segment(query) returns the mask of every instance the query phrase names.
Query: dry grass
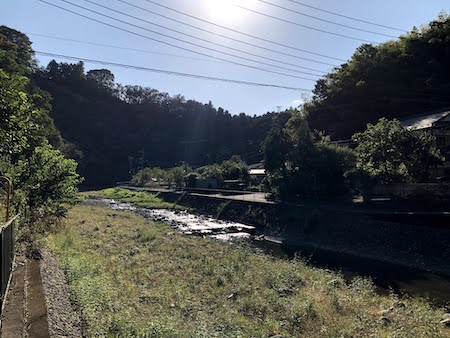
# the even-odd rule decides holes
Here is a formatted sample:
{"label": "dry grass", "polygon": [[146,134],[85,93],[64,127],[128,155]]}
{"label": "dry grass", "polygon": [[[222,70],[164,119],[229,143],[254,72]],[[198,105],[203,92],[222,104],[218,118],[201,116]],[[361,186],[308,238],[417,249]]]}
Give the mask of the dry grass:
{"label": "dry grass", "polygon": [[70,282],[71,297],[81,310],[86,335],[90,337],[104,336],[187,337],[269,337],[276,334],[291,337],[448,337],[450,330],[439,323],[445,311],[433,308],[425,301],[411,298],[399,300],[395,295],[387,296],[376,295],[372,282],[357,278],[348,286],[340,275],[308,266],[300,260],[283,260],[255,253],[246,247],[180,235],[164,224],[153,222],[129,212],[113,211],[107,208],[78,205],[70,210],[64,229],[49,236],[48,245],[59,255]]}

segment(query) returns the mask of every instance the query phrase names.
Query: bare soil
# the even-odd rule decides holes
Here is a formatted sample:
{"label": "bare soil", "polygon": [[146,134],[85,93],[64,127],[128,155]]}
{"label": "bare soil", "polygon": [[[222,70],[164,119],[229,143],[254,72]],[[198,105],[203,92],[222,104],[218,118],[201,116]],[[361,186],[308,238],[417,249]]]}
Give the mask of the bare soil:
{"label": "bare soil", "polygon": [[50,337],[55,337],[82,338],[80,318],[73,306],[69,298],[69,291],[67,281],[64,273],[60,268],[58,258],[47,248],[41,249],[42,258],[40,262],[41,270],[42,282],[45,292],[48,316],[48,322]]}

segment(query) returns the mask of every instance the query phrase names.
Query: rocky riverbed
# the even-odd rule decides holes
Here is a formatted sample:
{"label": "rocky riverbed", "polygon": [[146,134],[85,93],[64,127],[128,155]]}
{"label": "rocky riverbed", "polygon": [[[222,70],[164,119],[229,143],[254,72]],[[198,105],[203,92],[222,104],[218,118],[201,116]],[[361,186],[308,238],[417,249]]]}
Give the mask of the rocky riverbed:
{"label": "rocky riverbed", "polygon": [[189,213],[185,211],[181,211],[164,209],[148,209],[135,207],[128,203],[122,203],[109,199],[100,199],[96,200],[88,200],[87,203],[108,205],[115,210],[126,210],[133,211],[148,218],[158,222],[163,222],[168,224],[174,229],[186,235],[191,235],[215,238],[224,241],[247,239],[251,237],[255,230],[255,226],[246,225],[241,223],[219,220],[209,216],[198,214]]}

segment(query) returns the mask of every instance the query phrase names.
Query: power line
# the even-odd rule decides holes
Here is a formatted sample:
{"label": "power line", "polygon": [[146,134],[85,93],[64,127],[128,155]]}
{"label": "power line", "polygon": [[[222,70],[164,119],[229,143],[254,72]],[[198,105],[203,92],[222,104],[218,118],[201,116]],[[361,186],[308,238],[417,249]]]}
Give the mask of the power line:
{"label": "power line", "polygon": [[407,30],[405,30],[389,26],[376,23],[364,20],[349,16],[323,9],[310,5],[294,0],[286,0],[301,6],[307,7],[315,10],[327,13],[333,15],[352,20],[363,23],[380,27],[398,31],[403,32],[407,32]]}
{"label": "power line", "polygon": [[378,44],[378,42],[376,42],[351,36],[333,32],[305,25],[292,21],[278,17],[272,15],[248,8],[244,7],[240,5],[234,4],[234,6],[235,6],[246,11],[266,17],[282,22],[286,23],[300,27],[327,34],[344,38],[363,42],[368,43]]}
{"label": "power line", "polygon": [[[153,41],[176,48],[200,55],[226,62],[232,64],[238,65],[244,67],[275,74],[304,80],[313,81],[317,81],[314,79],[306,78],[292,75],[258,67],[241,63],[234,61],[229,60],[207,54],[174,44],[144,35],[119,27],[88,16],[82,14],[43,0],[37,0],[52,6],[58,8],[76,15],[101,24],[147,39]],[[113,20],[121,22],[129,25],[135,27],[152,32],[152,30],[146,29],[119,19],[116,19],[100,13],[98,14],[107,17]],[[185,43],[194,45],[196,44],[191,43],[159,33],[155,32],[155,33],[172,38],[173,39],[182,41]],[[227,53],[198,45],[202,48],[208,49],[219,53],[226,54]]]}
{"label": "power line", "polygon": [[111,45],[79,40],[68,38],[59,37],[46,35],[42,34],[25,32],[25,34],[35,36],[64,41],[77,43],[90,45],[104,47],[117,49],[122,50],[128,50],[132,51],[145,53],[162,55],[176,57],[185,59],[189,59],[207,62],[214,62],[224,64],[225,62],[206,59],[197,58],[174,54],[158,52],[133,48],[117,46]]}
{"label": "power line", "polygon": [[[336,66],[338,65],[319,61],[312,59],[306,58],[265,47],[230,37],[226,35],[222,34],[206,29],[187,23],[153,11],[148,9],[128,2],[123,0],[115,0],[117,1],[152,14],[166,19],[207,33],[239,43],[257,48],[275,53],[282,55],[291,57],[312,62],[329,66]],[[296,67],[310,70],[317,71],[313,69],[305,67],[298,66]]]}
{"label": "power line", "polygon": [[256,0],[258,1],[273,7],[279,8],[284,10],[290,12],[303,16],[324,22],[332,24],[350,29],[363,32],[391,38],[397,38],[396,36],[388,35],[389,34],[380,33],[360,28],[340,23],[325,19],[315,16],[298,11],[279,5],[270,2],[265,0]]}
{"label": "power line", "polygon": [[[287,65],[295,67],[304,68],[304,67],[270,58],[231,47],[217,43],[215,43],[210,40],[201,38],[178,30],[172,29],[132,15],[127,14],[121,11],[116,10],[110,7],[102,5],[93,1],[89,0],[84,0],[87,2],[111,11],[131,18],[140,21],[144,22],[148,24],[174,32],[178,34],[184,35],[194,39],[209,43],[213,45],[228,49],[260,58]],[[248,61],[259,63],[267,65],[281,69],[299,73],[314,76],[319,76],[326,73],[322,71],[309,68],[308,69],[316,72],[321,73],[320,75],[292,69],[271,64],[263,63],[251,59],[245,58]],[[64,0],[60,0],[73,5],[84,9],[89,10],[82,6],[75,5],[71,2]],[[232,56],[241,58],[240,56],[236,56],[233,54],[229,54]],[[98,14],[97,12],[94,13]]]}
{"label": "power line", "polygon": [[137,66],[111,62],[78,57],[46,52],[38,51],[34,52],[39,55],[44,56],[55,58],[61,58],[69,60],[80,61],[88,63],[110,66],[149,72],[159,73],[177,76],[206,80],[230,83],[253,86],[266,87],[270,87],[289,90],[300,91],[311,91],[311,89],[300,88],[271,84],[252,82],[237,80],[222,78],[199,75],[187,73],[152,68]]}
{"label": "power line", "polygon": [[195,16],[175,9],[161,4],[151,0],[143,0],[145,1],[168,10],[179,14],[196,20],[205,23],[233,32],[238,34],[269,43],[275,45],[286,48],[310,54],[343,62],[346,62],[347,60],[342,59],[323,54],[318,53],[309,51],[291,46],[273,41],[268,39],[263,38],[239,31],[201,18]]}

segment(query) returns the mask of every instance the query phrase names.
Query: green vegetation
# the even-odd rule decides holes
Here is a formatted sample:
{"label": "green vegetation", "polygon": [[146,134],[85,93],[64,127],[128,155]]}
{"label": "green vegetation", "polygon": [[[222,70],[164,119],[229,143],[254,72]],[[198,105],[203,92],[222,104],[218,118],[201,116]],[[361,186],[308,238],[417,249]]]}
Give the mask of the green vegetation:
{"label": "green vegetation", "polygon": [[208,165],[196,168],[195,170],[187,165],[168,169],[162,169],[157,167],[153,168],[143,168],[136,173],[131,180],[132,184],[140,186],[166,186],[170,187],[175,186],[178,188],[183,187],[196,187],[197,180],[207,180],[212,179],[216,181],[219,188],[224,186],[225,180],[235,180],[240,181],[245,184],[249,184],[249,169],[246,163],[238,155],[233,155],[229,160],[225,160],[218,164]]}
{"label": "green vegetation", "polygon": [[383,296],[376,294],[370,281],[358,278],[347,284],[339,274],[310,267],[299,259],[285,260],[254,253],[244,246],[222,243],[215,240],[184,236],[174,232],[165,224],[153,222],[129,212],[112,211],[106,208],[78,205],[71,209],[62,229],[48,237],[48,245],[58,254],[69,281],[72,300],[81,311],[84,331],[87,337],[109,336],[132,337],[266,337],[277,334],[287,337],[442,337],[449,335],[449,329],[438,323],[445,311],[432,308],[425,300],[399,297],[395,295]]}
{"label": "green vegetation", "polygon": [[[3,26],[0,30],[0,81],[2,106],[14,111],[15,121],[6,119],[1,111],[0,148],[24,146],[24,137],[29,138],[36,124],[21,127],[25,121],[33,121],[46,126],[34,135],[49,139],[50,144],[79,162],[80,174],[86,178],[85,184],[93,186],[109,185],[118,181],[129,180],[131,175],[146,167],[176,168],[185,163],[197,167],[219,163],[237,154],[247,163],[259,162],[262,158],[261,145],[270,130],[273,116],[278,116],[283,127],[293,112],[269,113],[261,116],[231,115],[223,108],[186,99],[180,95],[171,96],[152,88],[115,83],[114,74],[106,69],[94,69],[86,72],[82,62],[73,64],[51,61],[46,67],[38,68],[34,59],[30,41],[26,35]],[[393,119],[444,107],[450,105],[448,80],[446,76],[450,67],[448,41],[450,33],[450,16],[441,13],[438,18],[420,29],[415,29],[397,39],[376,46],[367,44],[358,47],[349,61],[334,69],[317,82],[312,97],[300,109],[312,130],[323,131],[334,139],[348,139],[355,133],[364,130],[367,123],[375,123],[381,117]],[[7,138],[14,138],[14,144],[4,141],[3,127],[6,123],[11,131]],[[182,173],[177,168],[179,176],[176,184],[180,184]],[[49,93],[52,97],[53,108],[49,106]],[[16,92],[21,95],[9,95]],[[5,88],[13,88],[12,92]]]}
{"label": "green vegetation", "polygon": [[[269,113],[253,117],[242,114],[233,117],[223,108],[186,99],[180,95],[171,96],[152,88],[115,83],[114,73],[104,68],[86,71],[82,62],[71,64],[52,61],[45,67],[37,68],[30,41],[25,35],[3,26],[0,32],[6,38],[0,38],[0,65],[4,72],[0,74],[1,86],[19,88],[21,104],[11,105],[17,113],[15,121],[8,121],[2,117],[1,124],[20,126],[27,116],[24,112],[33,112],[35,121],[47,126],[39,130],[54,146],[79,162],[80,173],[87,178],[85,184],[93,186],[110,185],[118,181],[129,180],[131,175],[146,167],[177,168],[186,163],[198,167],[220,163],[238,154],[247,163],[259,162],[262,158],[261,145],[270,130],[272,118],[277,115],[283,127],[293,112]],[[420,29],[415,29],[396,40],[377,45],[364,44],[357,48],[351,59],[317,81],[312,97],[300,109],[312,130],[323,131],[333,139],[349,139],[355,133],[364,130],[367,123],[375,123],[381,117],[392,119],[441,108],[450,105],[448,80],[446,76],[450,68],[448,41],[450,33],[450,17],[442,13],[438,18]],[[7,135],[17,140],[15,147],[23,145],[22,133],[29,133],[33,128],[21,129]],[[9,101],[19,96],[11,96],[3,90],[0,100]],[[181,169],[177,169],[178,179],[174,184],[183,184]],[[51,109],[48,92],[53,97]],[[3,142],[0,147],[14,146]],[[55,119],[56,129],[50,116]],[[27,109],[34,104],[36,109]],[[59,130],[66,141],[62,140]],[[24,85],[28,90],[21,90]]]}
{"label": "green vegetation", "polygon": [[352,139],[358,144],[355,150],[345,147],[329,144],[329,139],[321,133],[315,133],[310,130],[307,121],[299,111],[293,111],[292,116],[283,127],[275,118],[272,127],[264,143],[265,166],[268,173],[266,184],[273,194],[281,199],[324,198],[334,199],[341,197],[348,189],[355,188],[365,190],[376,183],[407,182],[423,182],[428,180],[430,176],[430,170],[437,165],[442,164],[443,159],[436,147],[434,136],[425,132],[404,129],[399,121],[382,118],[375,125],[367,124],[367,128],[364,132],[356,133]]}
{"label": "green vegetation", "polygon": [[435,139],[431,134],[421,131],[412,131],[404,129],[398,120],[388,120],[382,117],[376,125],[368,124],[366,131],[354,135],[353,138],[358,144],[356,151],[358,155],[358,168],[371,178],[383,183],[396,182],[414,182],[426,180],[430,175],[430,169],[435,166],[442,164],[442,158],[435,146]]}
{"label": "green vegetation", "polygon": [[450,15],[442,13],[437,18],[426,25],[413,29],[396,40],[392,40],[378,45],[364,44],[358,47],[349,61],[335,68],[316,83],[312,99],[304,104],[303,110],[312,129],[322,130],[336,139],[349,139],[354,133],[365,129],[366,123],[375,123],[380,118],[384,117],[389,119],[406,117],[416,113],[422,113],[450,105],[448,73],[450,68],[450,53],[448,36],[450,36]]}
{"label": "green vegetation", "polygon": [[273,126],[266,139],[264,145],[265,165],[268,173],[267,184],[271,192],[278,197],[283,199],[322,198],[336,198],[346,192],[346,175],[356,167],[356,155],[350,148],[330,145],[321,140],[316,140],[314,135],[310,130],[307,122],[299,111],[294,110],[290,119],[281,127],[278,121],[274,120]]}
{"label": "green vegetation", "polygon": [[109,198],[117,200],[126,203],[130,203],[138,207],[146,208],[151,209],[178,209],[183,210],[187,209],[172,203],[164,202],[162,199],[157,197],[157,194],[153,194],[148,192],[142,191],[138,191],[121,188],[109,188],[99,191],[93,191],[81,194],[84,196],[92,198]]}
{"label": "green vegetation", "polygon": [[[64,137],[77,145],[83,156],[77,159],[80,164],[80,172],[86,179],[85,184],[94,187],[113,184],[118,181],[129,180],[133,174],[146,167],[158,168],[175,168],[173,184],[183,184],[186,173],[181,172],[185,163],[198,167],[221,162],[236,154],[242,156],[243,160],[257,162],[261,160],[260,145],[270,127],[271,118],[276,113],[269,113],[263,116],[253,117],[242,114],[234,116],[221,107],[216,107],[210,102],[205,104],[192,100],[187,100],[181,95],[170,96],[155,89],[136,86],[116,84],[110,87],[113,75],[103,70],[86,72],[83,63],[69,64],[52,61],[44,68],[37,70],[33,75],[34,80],[52,95],[53,99],[52,117]],[[281,118],[287,120],[290,113],[283,112]],[[136,182],[143,182],[138,177]]]}
{"label": "green vegetation", "polygon": [[12,182],[14,190],[12,205],[12,212],[22,214],[20,227],[18,233],[18,238],[31,244],[35,235],[41,232],[59,219],[67,210],[63,207],[63,203],[74,203],[77,198],[77,185],[82,181],[76,172],[77,162],[64,157],[63,153],[72,146],[62,139],[49,115],[51,107],[49,95],[38,87],[30,78],[31,74],[36,70],[36,64],[30,42],[26,35],[4,26],[0,26],[0,174],[8,177]]}

